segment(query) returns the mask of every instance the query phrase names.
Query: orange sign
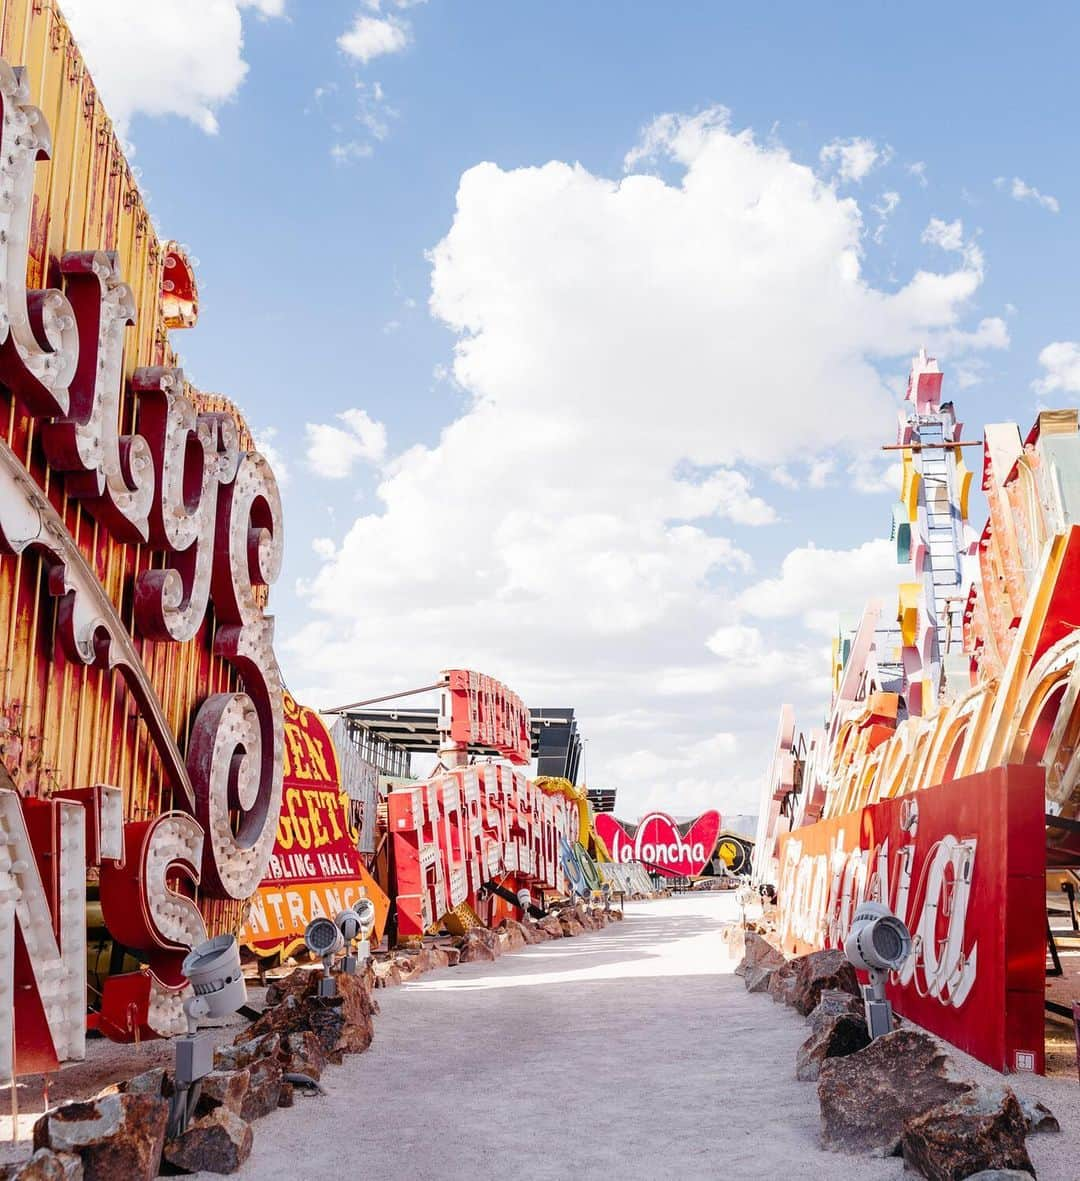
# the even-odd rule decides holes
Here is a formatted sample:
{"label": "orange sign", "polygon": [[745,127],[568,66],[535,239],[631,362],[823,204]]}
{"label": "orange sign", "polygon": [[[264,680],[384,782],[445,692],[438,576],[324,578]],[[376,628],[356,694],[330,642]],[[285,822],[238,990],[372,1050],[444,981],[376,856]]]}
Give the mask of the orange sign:
{"label": "orange sign", "polygon": [[275,847],[265,876],[250,903],[247,917],[240,933],[240,942],[259,955],[289,954],[303,942],[304,928],[313,917],[333,917],[365,896],[376,905],[376,926],[372,941],[381,940],[389,906],[387,897],[364,867],[357,850],[356,834],[349,826],[349,800],[341,791],[338,757],[329,733],[318,714],[297,704],[288,694],[284,699],[285,736],[284,787]]}

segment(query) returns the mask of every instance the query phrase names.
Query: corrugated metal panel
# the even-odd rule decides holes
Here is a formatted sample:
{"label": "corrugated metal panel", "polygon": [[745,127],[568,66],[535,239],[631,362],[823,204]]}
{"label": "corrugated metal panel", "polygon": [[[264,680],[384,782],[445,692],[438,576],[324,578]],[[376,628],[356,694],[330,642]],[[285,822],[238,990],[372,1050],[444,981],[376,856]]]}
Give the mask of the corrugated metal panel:
{"label": "corrugated metal panel", "polygon": [[[25,65],[33,102],[41,108],[52,130],[52,159],[37,166],[28,272],[30,287],[58,286],[59,260],[66,251],[96,249],[117,251],[124,279],[132,288],[137,310],[136,326],[128,330],[124,360],[126,379],[138,366],[175,364],[160,301],[165,255],[114,131],[62,16],[52,0],[6,0],[0,21],[0,55],[13,66]],[[0,560],[0,757],[23,795],[44,797],[56,790],[104,782],[122,787],[128,819],[145,819],[173,805],[171,789],[163,781],[152,744],[118,675],[71,665],[54,645],[54,614],[37,557]],[[209,693],[237,688],[235,673],[212,652],[213,610],[198,637],[189,644],[150,644],[135,633],[131,591],[136,573],[156,563],[150,550],[117,542],[86,510],[66,497],[63,478],[47,471],[35,421],[0,388],[0,430],[58,510],[129,628],[182,750],[198,705]],[[214,902],[207,915],[212,931],[238,926],[240,905]],[[128,387],[122,403],[121,430],[134,431],[136,406]],[[195,395],[210,408],[233,408],[222,398]]]}

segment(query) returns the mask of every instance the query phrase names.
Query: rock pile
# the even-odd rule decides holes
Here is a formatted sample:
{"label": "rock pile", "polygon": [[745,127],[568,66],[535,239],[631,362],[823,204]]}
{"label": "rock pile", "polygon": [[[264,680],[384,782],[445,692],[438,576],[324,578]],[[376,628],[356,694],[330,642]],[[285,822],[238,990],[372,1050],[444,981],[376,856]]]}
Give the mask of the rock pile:
{"label": "rock pile", "polygon": [[1007,1086],[984,1087],[962,1076],[939,1042],[922,1031],[904,1027],[871,1042],[855,973],[839,951],[820,951],[788,961],[762,932],[746,931],[744,959],[737,969],[749,992],[767,992],[804,1016],[812,1031],[796,1053],[796,1079],[817,1082],[823,1147],[837,1151],[903,1156],[906,1169],[934,1181],[958,1181],[962,1178],[1035,1176],[1024,1140],[1035,1131],[1059,1131],[1058,1122],[1044,1104],[1022,1100]]}
{"label": "rock pile", "polygon": [[454,941],[401,949],[375,960],[362,975],[336,974],[337,996],[318,996],[320,972],[300,968],[268,986],[264,1013],[233,1040],[215,1051],[213,1071],[202,1080],[193,1118],[184,1132],[170,1141],[166,1137],[174,1080],[161,1066],[128,1080],[114,1093],[52,1109],[38,1120],[33,1131],[34,1155],[22,1164],[0,1168],[0,1181],[152,1181],[162,1169],[174,1174],[202,1171],[223,1174],[236,1172],[250,1156],[253,1138],[252,1123],[280,1107],[293,1106],[295,1088],[317,1093],[324,1068],[371,1046],[378,1005],[371,994],[375,988],[403,982],[434,968],[496,959],[499,955],[554,938],[566,938],[603,927],[623,914],[576,903],[551,911],[536,923],[505,919],[496,931],[476,926]]}

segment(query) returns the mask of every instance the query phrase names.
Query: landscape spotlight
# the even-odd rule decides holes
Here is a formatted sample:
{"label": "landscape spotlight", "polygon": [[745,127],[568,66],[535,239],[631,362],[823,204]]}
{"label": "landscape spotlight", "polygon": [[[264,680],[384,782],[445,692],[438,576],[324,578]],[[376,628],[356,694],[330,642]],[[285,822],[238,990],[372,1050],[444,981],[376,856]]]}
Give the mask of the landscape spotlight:
{"label": "landscape spotlight", "polygon": [[361,916],[352,908],[341,911],[336,917],[335,922],[341,934],[346,947],[346,953],[342,965],[342,971],[349,974],[354,974],[357,968],[358,957],[353,948],[353,944],[363,936],[363,921]]}
{"label": "landscape spotlight", "polygon": [[336,986],[331,974],[332,959],[344,946],[343,934],[334,920],[321,916],[313,919],[307,924],[304,934],[304,941],[311,954],[322,959],[324,974],[319,984],[318,996],[323,997],[336,996]]}
{"label": "landscape spotlight", "polygon": [[885,995],[885,986],[889,972],[900,970],[911,953],[913,940],[906,926],[885,904],[868,900],[857,907],[844,947],[845,956],[854,967],[868,972],[870,981],[863,989],[867,1026],[872,1039],[892,1031],[892,1007]]}
{"label": "landscape spotlight", "polygon": [[360,919],[362,931],[356,950],[357,961],[362,965],[366,964],[371,957],[370,941],[376,925],[376,909],[374,903],[368,897],[362,897],[353,904],[353,910]]}
{"label": "landscape spotlight", "polygon": [[195,947],[183,961],[182,971],[192,985],[193,995],[186,999],[183,1006],[188,1026],[188,1034],[175,1041],[175,1090],[170,1105],[168,1135],[174,1138],[185,1130],[198,1101],[201,1079],[213,1069],[214,1037],[211,1033],[197,1034],[199,1022],[203,1018],[218,1019],[231,1015],[246,1003],[247,995],[241,968],[239,945],[234,935],[222,934]]}

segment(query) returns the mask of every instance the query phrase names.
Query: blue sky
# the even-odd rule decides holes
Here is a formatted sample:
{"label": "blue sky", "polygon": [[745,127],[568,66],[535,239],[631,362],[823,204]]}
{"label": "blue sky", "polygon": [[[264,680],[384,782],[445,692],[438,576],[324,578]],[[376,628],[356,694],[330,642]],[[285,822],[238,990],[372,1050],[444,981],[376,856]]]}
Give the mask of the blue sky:
{"label": "blue sky", "polygon": [[176,340],[191,379],[238,401],[285,471],[286,568],[272,598],[287,682],[315,706],[424,683],[438,668],[461,663],[498,675],[534,705],[576,705],[588,736],[590,781],[621,789],[620,811],[630,819],[646,806],[752,812],[782,700],[821,713],[830,621],[894,579],[887,554],[891,478],[876,445],[889,440],[908,359],[921,342],[938,355],[970,438],[988,421],[1030,421],[1039,404],[1072,404],[1080,391],[1077,308],[1076,15],[1063,5],[886,5],[549,3],[251,0],[68,0],[65,10],[127,139],[162,232],[188,243],[200,260],[201,323]]}

